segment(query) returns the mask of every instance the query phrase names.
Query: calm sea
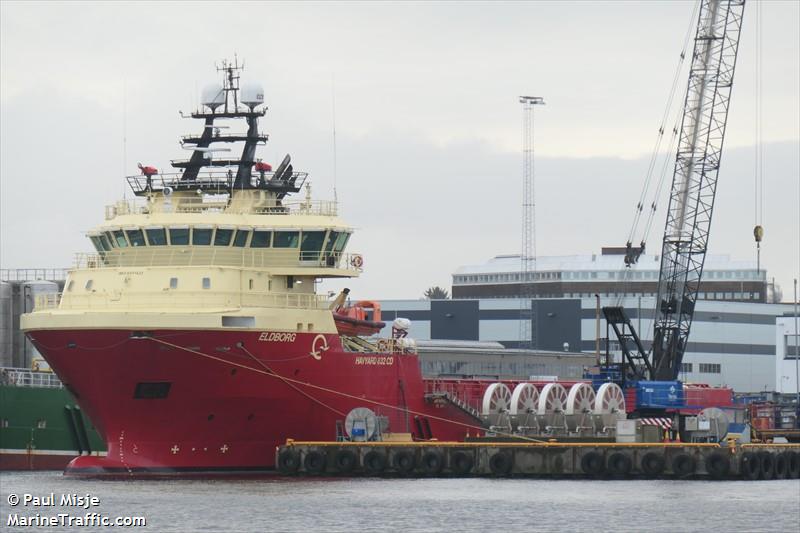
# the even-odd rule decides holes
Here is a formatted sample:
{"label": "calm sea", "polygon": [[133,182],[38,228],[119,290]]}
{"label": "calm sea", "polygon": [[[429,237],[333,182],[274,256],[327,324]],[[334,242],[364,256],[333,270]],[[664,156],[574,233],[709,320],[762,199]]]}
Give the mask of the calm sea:
{"label": "calm sea", "polygon": [[[149,532],[230,531],[320,531],[325,532],[414,531],[566,531],[647,531],[682,532],[687,531],[800,532],[800,481],[736,482],[678,481],[495,480],[491,479],[343,479],[309,480],[276,478],[256,480],[103,481],[66,479],[58,472],[0,473],[2,531],[86,531],[125,530]],[[144,516],[147,526],[116,528],[76,525],[75,519],[91,520],[93,512],[109,519]],[[73,517],[73,526],[23,526],[20,517],[36,520],[35,515],[63,520],[59,514]],[[95,496],[100,502],[88,508],[69,506],[60,501],[63,495]],[[24,505],[25,494],[43,498],[39,503],[48,503],[51,492],[55,498],[54,505]],[[21,499],[13,508],[8,502],[11,494]]]}

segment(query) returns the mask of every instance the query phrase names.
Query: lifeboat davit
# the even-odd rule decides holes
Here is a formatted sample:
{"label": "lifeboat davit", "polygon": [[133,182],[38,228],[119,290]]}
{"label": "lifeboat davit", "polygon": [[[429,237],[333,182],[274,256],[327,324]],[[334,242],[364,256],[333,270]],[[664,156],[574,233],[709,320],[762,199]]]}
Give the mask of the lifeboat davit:
{"label": "lifeboat davit", "polygon": [[[381,319],[380,303],[373,301],[358,301],[354,303],[345,305],[341,302],[333,308],[333,317],[339,334],[349,336],[368,336],[376,334],[382,330],[386,325]],[[346,297],[346,292],[342,294]],[[370,315],[368,310],[372,310]]]}

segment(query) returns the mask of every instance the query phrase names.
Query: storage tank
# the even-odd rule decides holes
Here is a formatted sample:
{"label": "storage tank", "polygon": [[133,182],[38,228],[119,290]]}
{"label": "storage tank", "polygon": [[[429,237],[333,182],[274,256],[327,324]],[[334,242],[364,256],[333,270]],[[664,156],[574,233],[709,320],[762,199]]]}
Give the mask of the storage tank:
{"label": "storage tank", "polygon": [[14,331],[13,324],[12,295],[12,287],[10,283],[0,281],[0,366],[7,367],[12,366],[13,344],[13,335]]}
{"label": "storage tank", "polygon": [[[56,294],[60,291],[58,283],[47,281],[28,281],[20,284],[18,293],[17,293],[15,313],[18,313],[16,323],[19,324],[19,315],[33,311],[35,306],[37,297],[41,295],[50,294]],[[30,368],[34,358],[42,358],[41,354],[37,351],[33,345],[24,335],[23,331],[18,331],[19,337],[17,343],[16,356],[14,361],[15,365],[23,368]]]}

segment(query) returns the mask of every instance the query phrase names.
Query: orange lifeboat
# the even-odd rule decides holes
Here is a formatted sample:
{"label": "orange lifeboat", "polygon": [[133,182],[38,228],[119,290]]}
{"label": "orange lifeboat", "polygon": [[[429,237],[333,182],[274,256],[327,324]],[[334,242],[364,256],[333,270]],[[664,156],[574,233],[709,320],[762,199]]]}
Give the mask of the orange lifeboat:
{"label": "orange lifeboat", "polygon": [[343,303],[335,306],[333,313],[334,320],[340,335],[355,336],[368,336],[379,333],[385,326],[385,322],[381,322],[381,316],[380,303],[373,301],[358,301],[354,303],[345,305]]}

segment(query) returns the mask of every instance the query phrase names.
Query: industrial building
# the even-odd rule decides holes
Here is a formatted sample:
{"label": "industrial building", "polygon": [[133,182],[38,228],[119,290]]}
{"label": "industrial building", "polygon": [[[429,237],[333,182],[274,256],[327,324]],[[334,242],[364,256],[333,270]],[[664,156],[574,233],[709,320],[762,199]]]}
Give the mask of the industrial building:
{"label": "industrial building", "polygon": [[[792,304],[781,304],[700,300],[697,305],[689,341],[680,376],[682,381],[732,386],[737,392],[758,392],[793,389],[789,383],[777,384],[777,353],[785,348],[777,335],[779,319],[787,329],[793,326],[784,315],[792,312]],[[383,319],[388,323],[396,317],[408,318],[412,322],[410,336],[416,339],[446,339],[468,341],[496,341],[509,348],[519,347],[523,300],[512,298],[433,300],[386,300],[381,302]],[[538,298],[530,301],[532,320],[530,330],[534,349],[555,353],[559,351],[582,352],[593,355],[597,349],[603,354],[607,348],[619,356],[614,334],[610,331],[611,343],[606,342],[609,335],[601,315],[598,328],[597,298]],[[648,349],[652,338],[654,297],[627,297],[621,300]],[[616,304],[619,300],[603,296],[599,300],[600,306]],[[476,374],[491,373],[478,365]]]}
{"label": "industrial building", "polygon": [[[453,299],[518,298],[523,294],[535,298],[588,298],[598,294],[606,298],[623,297],[656,297],[660,268],[660,255],[642,254],[636,263],[626,268],[623,260],[627,249],[616,247],[603,247],[600,254],[540,257],[530,261],[530,271],[523,272],[520,255],[499,255],[482,264],[462,266],[452,275],[452,295]],[[710,256],[706,258],[698,296],[699,300],[770,302],[780,301],[780,289],[768,281],[767,272],[753,261],[734,260],[726,255]],[[521,281],[523,277],[527,279],[527,284]]]}

